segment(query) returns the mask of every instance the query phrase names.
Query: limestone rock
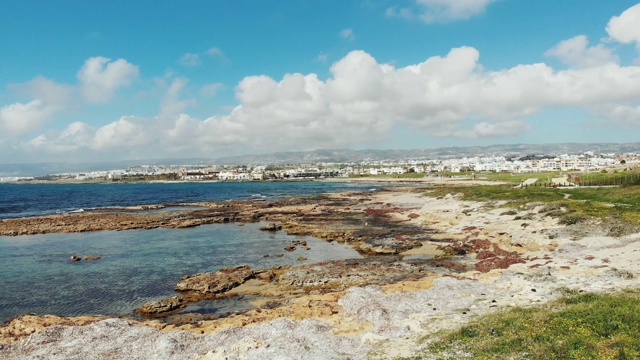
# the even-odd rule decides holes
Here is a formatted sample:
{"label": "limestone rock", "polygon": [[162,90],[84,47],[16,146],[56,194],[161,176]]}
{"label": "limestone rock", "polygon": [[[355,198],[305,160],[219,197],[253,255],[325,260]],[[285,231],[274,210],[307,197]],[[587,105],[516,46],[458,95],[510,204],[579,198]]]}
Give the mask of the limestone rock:
{"label": "limestone rock", "polygon": [[198,292],[204,294],[218,294],[226,292],[242,284],[248,280],[254,278],[256,274],[248,265],[235,267],[223,268],[216,272],[208,273],[202,273],[184,277],[176,286],[176,291],[189,291]]}
{"label": "limestone rock", "polygon": [[277,231],[282,229],[282,225],[274,223],[270,223],[270,224],[260,227],[260,230],[267,231]]}
{"label": "limestone rock", "polygon": [[173,296],[173,297],[166,299],[158,301],[154,301],[146,303],[139,308],[134,310],[134,312],[144,316],[154,317],[155,316],[163,316],[168,313],[176,311],[185,308],[186,304],[182,297],[177,296]]}

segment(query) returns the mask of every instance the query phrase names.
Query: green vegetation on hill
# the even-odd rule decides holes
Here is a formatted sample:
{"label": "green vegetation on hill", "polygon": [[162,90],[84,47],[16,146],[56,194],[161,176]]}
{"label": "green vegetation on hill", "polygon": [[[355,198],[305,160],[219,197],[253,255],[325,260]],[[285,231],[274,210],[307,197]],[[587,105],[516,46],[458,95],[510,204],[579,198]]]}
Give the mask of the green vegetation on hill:
{"label": "green vegetation on hill", "polygon": [[[621,294],[586,294],[572,295],[536,308],[514,308],[482,317],[455,331],[428,336],[421,340],[427,344],[428,358],[453,359],[467,358],[473,359],[640,359],[640,300],[637,293],[629,291]],[[412,359],[424,359],[421,354]]]}

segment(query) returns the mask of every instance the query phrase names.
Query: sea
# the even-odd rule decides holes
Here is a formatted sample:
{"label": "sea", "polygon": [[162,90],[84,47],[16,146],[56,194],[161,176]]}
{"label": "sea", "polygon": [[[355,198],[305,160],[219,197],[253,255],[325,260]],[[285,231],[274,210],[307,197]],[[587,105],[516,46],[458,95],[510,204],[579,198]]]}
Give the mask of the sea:
{"label": "sea", "polygon": [[[193,228],[87,232],[83,233],[30,235],[14,237],[0,237],[0,324],[22,314],[51,314],[63,316],[99,315],[112,316],[133,316],[132,311],[146,302],[175,296],[174,287],[182,275],[214,271],[227,266],[247,265],[257,268],[360,257],[350,246],[311,237],[291,236],[283,232],[265,232],[258,230],[262,223],[239,224],[239,223],[206,225]],[[323,193],[350,191],[377,191],[380,185],[368,183],[328,182],[306,182],[184,183],[46,184],[0,184],[0,219],[81,211],[103,207],[186,203],[190,202],[257,199],[278,200],[291,196],[305,196]],[[252,308],[247,298],[205,301],[189,305],[182,313],[220,314]],[[305,240],[312,249],[287,252],[282,248],[294,240]],[[69,261],[71,255],[82,256],[101,256],[100,260]],[[284,253],[284,257],[275,257],[279,253]],[[302,255],[308,260],[297,260]]]}

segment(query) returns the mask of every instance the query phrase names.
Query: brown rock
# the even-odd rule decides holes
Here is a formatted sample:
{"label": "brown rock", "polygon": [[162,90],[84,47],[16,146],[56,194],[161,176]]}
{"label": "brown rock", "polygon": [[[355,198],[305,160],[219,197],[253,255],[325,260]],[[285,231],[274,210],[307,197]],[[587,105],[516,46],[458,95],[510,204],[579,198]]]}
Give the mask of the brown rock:
{"label": "brown rock", "polygon": [[256,277],[261,280],[271,282],[275,277],[275,272],[273,271],[267,270],[269,271],[261,271],[256,274]]}
{"label": "brown rock", "polygon": [[144,316],[153,317],[159,316],[163,316],[171,312],[177,311],[187,306],[182,297],[177,296],[173,296],[173,297],[166,299],[158,301],[154,301],[146,303],[139,308],[135,309],[134,312]]}
{"label": "brown rock", "polygon": [[277,231],[282,229],[282,225],[274,223],[270,223],[270,224],[260,227],[260,230],[267,231]]}
{"label": "brown rock", "polygon": [[291,252],[296,250],[296,246],[292,245],[289,245],[285,247],[284,250],[287,251]]}
{"label": "brown rock", "polygon": [[510,255],[506,256],[496,256],[484,259],[475,264],[475,270],[485,273],[490,271],[494,269],[507,269],[510,265],[518,263],[524,263],[525,261],[517,255]]}
{"label": "brown rock", "polygon": [[255,277],[255,272],[247,265],[235,267],[223,268],[216,272],[196,274],[180,281],[176,286],[176,291],[192,291],[204,294],[218,294],[226,292],[234,288]]}

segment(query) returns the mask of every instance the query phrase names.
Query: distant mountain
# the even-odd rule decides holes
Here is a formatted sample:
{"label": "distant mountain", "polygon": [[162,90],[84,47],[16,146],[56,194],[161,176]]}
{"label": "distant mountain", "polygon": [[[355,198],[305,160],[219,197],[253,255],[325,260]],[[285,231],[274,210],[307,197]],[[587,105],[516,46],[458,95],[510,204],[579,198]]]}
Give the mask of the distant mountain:
{"label": "distant mountain", "polygon": [[0,164],[0,177],[29,176],[40,176],[52,174],[80,172],[101,171],[126,168],[141,165],[271,165],[329,163],[358,163],[368,161],[385,161],[442,159],[470,156],[494,156],[517,157],[528,155],[554,155],[583,153],[589,151],[596,153],[640,153],[640,143],[561,143],[559,144],[519,144],[461,147],[446,147],[426,149],[396,150],[382,150],[372,149],[360,150],[338,149],[324,149],[311,151],[291,152],[283,152],[226,157],[222,157],[214,160],[198,158],[137,160],[131,160],[115,162],[91,163],[45,163],[23,164]]}
{"label": "distant mountain", "polygon": [[619,153],[640,152],[640,143],[626,143],[622,144],[614,143],[562,143],[560,144],[517,144],[482,146],[458,147],[447,147],[428,149],[394,150],[376,150],[372,149],[360,150],[338,149],[328,149],[298,152],[281,152],[265,154],[248,155],[218,158],[214,162],[218,165],[248,165],[271,164],[275,165],[294,164],[303,164],[323,162],[330,163],[354,163],[366,161],[392,161],[412,159],[442,159],[469,156],[495,156],[516,157],[528,155],[540,155],[545,154],[554,155],[583,153],[589,151],[596,153]]}

